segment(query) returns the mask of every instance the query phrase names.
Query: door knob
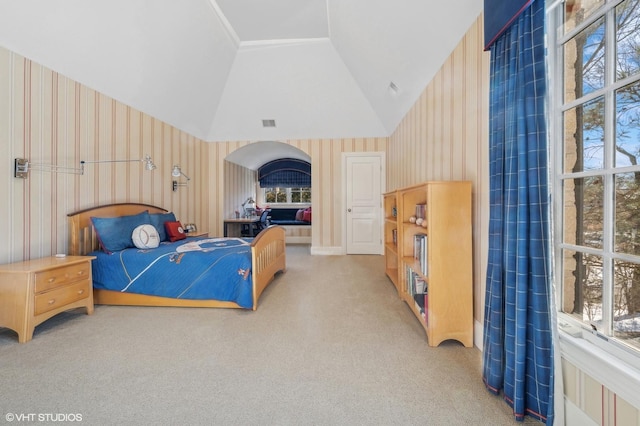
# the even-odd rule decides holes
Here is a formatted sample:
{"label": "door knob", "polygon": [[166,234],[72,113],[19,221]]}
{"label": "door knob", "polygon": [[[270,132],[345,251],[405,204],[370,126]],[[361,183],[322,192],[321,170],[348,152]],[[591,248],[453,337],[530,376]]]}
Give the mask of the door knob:
{"label": "door knob", "polygon": [[349,207],[348,212],[351,212],[351,208],[350,209]]}

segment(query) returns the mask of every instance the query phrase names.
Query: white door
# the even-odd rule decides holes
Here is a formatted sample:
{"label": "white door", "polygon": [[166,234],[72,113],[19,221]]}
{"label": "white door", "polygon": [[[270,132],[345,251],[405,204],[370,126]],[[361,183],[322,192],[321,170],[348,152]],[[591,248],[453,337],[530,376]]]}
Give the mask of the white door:
{"label": "white door", "polygon": [[382,208],[381,204],[383,183],[383,153],[345,153],[345,188],[346,198],[345,202],[346,212],[346,254],[382,254]]}

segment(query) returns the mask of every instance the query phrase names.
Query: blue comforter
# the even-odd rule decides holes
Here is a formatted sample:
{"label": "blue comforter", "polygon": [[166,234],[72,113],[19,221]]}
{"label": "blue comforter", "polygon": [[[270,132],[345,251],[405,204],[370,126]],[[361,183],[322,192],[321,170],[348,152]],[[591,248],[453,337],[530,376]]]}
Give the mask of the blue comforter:
{"label": "blue comforter", "polygon": [[253,305],[250,243],[246,240],[237,238],[189,238],[175,242],[162,242],[158,248],[152,249],[128,248],[110,255],[100,251],[90,253],[97,258],[92,263],[94,288],[182,299],[210,299],[234,302],[244,308],[251,309]]}

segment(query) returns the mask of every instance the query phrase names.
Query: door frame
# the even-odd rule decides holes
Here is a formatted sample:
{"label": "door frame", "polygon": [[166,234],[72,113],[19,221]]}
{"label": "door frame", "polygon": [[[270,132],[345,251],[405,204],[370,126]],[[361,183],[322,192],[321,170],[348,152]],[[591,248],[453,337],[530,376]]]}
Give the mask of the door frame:
{"label": "door frame", "polygon": [[342,152],[342,179],[341,214],[340,216],[342,224],[342,255],[347,254],[347,158],[360,157],[379,157],[381,166],[380,179],[379,215],[380,221],[379,225],[381,238],[380,249],[379,255],[384,255],[384,244],[382,240],[384,239],[384,221],[382,200],[382,196],[386,191],[386,153],[383,151],[374,151],[370,152]]}

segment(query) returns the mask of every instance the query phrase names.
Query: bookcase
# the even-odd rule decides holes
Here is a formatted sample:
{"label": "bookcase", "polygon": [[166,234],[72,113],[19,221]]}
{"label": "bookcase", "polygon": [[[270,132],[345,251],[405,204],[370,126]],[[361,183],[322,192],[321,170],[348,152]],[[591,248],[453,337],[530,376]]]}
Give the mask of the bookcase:
{"label": "bookcase", "polygon": [[[468,348],[473,345],[472,247],[471,208],[471,181],[430,181],[384,194],[385,216],[385,239],[386,273],[394,284],[400,297],[404,300],[425,330],[429,346],[437,346],[445,340],[457,340]],[[394,205],[396,214],[394,218],[392,209]]]}

